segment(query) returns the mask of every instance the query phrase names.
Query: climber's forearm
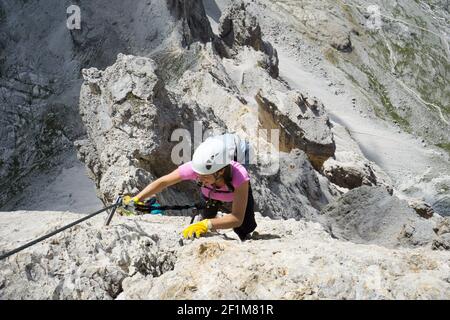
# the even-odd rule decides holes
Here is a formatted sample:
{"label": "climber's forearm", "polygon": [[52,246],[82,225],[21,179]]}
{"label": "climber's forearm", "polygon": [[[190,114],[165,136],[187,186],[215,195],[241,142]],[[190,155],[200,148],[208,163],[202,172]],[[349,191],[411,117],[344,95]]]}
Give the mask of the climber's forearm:
{"label": "climber's forearm", "polygon": [[232,214],[225,215],[224,217],[212,219],[210,220],[214,229],[224,229],[237,228],[241,226],[244,220],[248,199],[249,186],[249,182],[247,182],[242,184],[242,185],[235,189],[234,196],[234,200],[232,206]]}
{"label": "climber's forearm", "polygon": [[237,228],[241,226],[243,222],[243,219],[239,219],[236,215],[232,214],[228,214],[220,218],[216,218],[210,219],[210,220],[212,224],[213,230],[220,229],[226,229]]}
{"label": "climber's forearm", "polygon": [[135,196],[141,201],[154,195],[162,191],[166,188],[171,186],[182,181],[181,177],[177,168],[176,170],[169,174],[160,178],[155,181],[151,183],[139,193],[139,194]]}
{"label": "climber's forearm", "polygon": [[145,199],[149,198],[162,191],[167,187],[165,183],[159,179],[151,183],[139,193],[139,194],[135,196],[141,201]]}

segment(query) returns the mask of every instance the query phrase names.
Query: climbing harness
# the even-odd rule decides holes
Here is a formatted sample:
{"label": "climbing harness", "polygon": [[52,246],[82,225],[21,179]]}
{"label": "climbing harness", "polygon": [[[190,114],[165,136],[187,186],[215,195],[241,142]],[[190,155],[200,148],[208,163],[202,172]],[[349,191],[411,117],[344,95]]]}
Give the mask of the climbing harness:
{"label": "climbing harness", "polygon": [[203,206],[201,209],[201,215],[203,219],[211,219],[215,217],[219,211],[225,212],[230,210],[230,208],[227,208],[225,203],[219,200],[214,199],[210,196],[213,193],[229,194],[234,192],[230,190],[217,190],[217,186],[213,185],[212,184],[212,188],[208,186],[203,184],[197,179],[197,186],[204,188],[209,191],[207,196],[200,192],[200,196],[202,197],[203,201]]}
{"label": "climbing harness", "polygon": [[137,214],[143,214],[155,212],[161,213],[168,210],[180,211],[189,209],[193,211],[191,218],[191,225],[198,213],[198,210],[204,209],[204,204],[185,205],[165,206],[161,206],[153,201],[149,201],[144,205],[135,205],[133,209],[129,206],[125,206],[122,201],[123,197],[118,195],[114,204],[111,205],[86,216],[67,225],[52,232],[15,249],[0,255],[0,261],[6,259],[12,255],[32,246],[61,232],[85,221],[92,218],[97,215],[106,211],[111,210],[106,219],[104,225],[108,227],[114,215],[118,208],[124,207],[128,210],[132,209]]}

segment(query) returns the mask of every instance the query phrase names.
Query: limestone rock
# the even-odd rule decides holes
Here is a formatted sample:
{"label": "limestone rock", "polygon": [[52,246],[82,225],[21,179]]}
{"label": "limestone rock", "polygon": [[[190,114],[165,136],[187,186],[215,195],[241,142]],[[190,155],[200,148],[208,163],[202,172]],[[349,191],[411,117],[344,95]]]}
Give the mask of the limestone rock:
{"label": "limestone rock", "polygon": [[[194,43],[211,41],[213,35],[201,1],[194,0],[118,1],[107,1],[83,2],[81,6],[81,24],[79,29],[68,29],[66,12],[68,3],[56,0],[50,0],[43,3],[31,2],[23,3],[8,1],[0,3],[0,106],[1,118],[0,133],[3,138],[0,142],[0,207],[8,199],[22,190],[27,176],[34,171],[52,167],[61,162],[60,154],[70,152],[74,153],[73,142],[83,138],[86,133],[78,111],[79,90],[82,81],[81,70],[87,67],[95,67],[101,69],[113,64],[118,54],[122,52],[137,52],[144,57],[157,48],[170,51],[182,47],[187,47]],[[117,100],[126,91],[127,79],[123,79],[115,91]],[[140,95],[138,87],[133,92]]]}
{"label": "limestone rock", "polygon": [[324,163],[322,172],[331,182],[343,188],[352,189],[360,187],[364,185],[369,186],[384,186],[392,196],[393,188],[389,180],[384,177],[388,176],[380,172],[377,166],[353,151],[341,151],[336,153],[335,159],[331,158]]}
{"label": "limestone rock", "polygon": [[349,53],[353,51],[352,43],[351,41],[350,34],[335,34],[332,38],[331,46],[337,50],[343,52]]}
{"label": "limestone rock", "polygon": [[438,236],[438,238],[433,241],[432,245],[432,249],[435,250],[450,250],[450,217],[446,217],[444,218],[438,222],[434,229],[435,232]]}
{"label": "limestone rock", "polygon": [[446,190],[443,194],[438,195],[436,201],[435,201],[431,203],[434,210],[440,214],[444,216],[450,216],[450,194],[449,196]]}
{"label": "limestone rock", "polygon": [[376,178],[374,174],[372,169],[367,165],[363,167],[357,167],[352,165],[348,166],[344,166],[332,164],[324,170],[325,175],[329,177],[332,182],[338,185],[349,189],[353,189],[359,187],[363,185],[367,185],[371,186],[376,185]]}
{"label": "limestone rock", "polygon": [[434,240],[432,244],[432,249],[435,250],[450,250],[450,233],[447,233]]}
{"label": "limestone rock", "polygon": [[212,40],[213,34],[211,27],[206,16],[202,1],[192,0],[166,0],[168,9],[169,9],[172,15],[176,17],[176,21],[181,25],[180,28],[182,36],[182,46],[189,46],[196,41],[200,41],[204,43]]}
{"label": "limestone rock", "polygon": [[430,205],[423,201],[416,199],[414,199],[408,203],[410,207],[414,209],[418,215],[426,219],[427,219],[431,218],[434,214],[434,210],[433,209]]}
{"label": "limestone rock", "polygon": [[240,47],[248,46],[253,48],[254,50],[264,52],[267,57],[263,63],[264,68],[266,68],[272,77],[277,78],[279,74],[278,66],[279,62],[278,55],[276,49],[268,42],[263,41],[262,36],[261,28],[255,16],[251,15],[246,9],[246,5],[242,2],[237,1],[231,4],[222,15],[220,19],[219,30],[219,39],[223,41],[224,46],[219,45],[218,49],[223,56],[230,57],[236,54]]}
{"label": "limestone rock", "polygon": [[436,237],[434,229],[436,225],[436,221],[430,221],[419,216],[408,206],[407,202],[390,195],[383,187],[372,187],[364,186],[352,190],[345,194],[340,199],[324,208],[322,211],[322,217],[329,229],[332,235],[338,238],[358,243],[375,244],[389,247],[408,246],[419,246],[430,245]]}
{"label": "limestone rock", "polygon": [[[86,80],[81,89],[80,112],[87,129],[88,139],[77,142],[80,159],[86,163],[105,201],[111,201],[120,193],[133,193],[143,189],[149,182],[159,175],[165,174],[176,168],[171,162],[171,151],[175,144],[171,139],[172,132],[179,128],[190,128],[195,118],[195,108],[181,112],[182,106],[174,104],[162,81],[155,72],[157,67],[152,59],[119,54],[115,65],[103,71],[93,69],[85,70],[83,74]],[[165,200],[173,201],[175,197],[174,192],[168,191]],[[182,201],[184,197],[180,196],[178,201]]]}
{"label": "limestone rock", "polygon": [[[122,290],[122,280],[137,273],[156,277],[174,268],[174,251],[166,244],[173,239],[170,225],[166,230],[165,239],[161,239],[157,232],[147,233],[134,223],[117,225],[110,228],[102,228],[103,218],[96,217],[84,224],[78,225],[47,240],[46,241],[1,262],[0,272],[3,285],[0,295],[1,299],[97,299],[108,300],[116,298]],[[16,246],[19,242],[40,236],[82,217],[74,214],[51,212],[46,215],[36,212],[18,211],[4,217],[1,224],[2,228],[21,224],[20,232],[14,232],[1,237],[3,250]],[[8,238],[9,244],[5,243]]]}
{"label": "limestone rock", "polygon": [[[80,111],[88,133],[88,139],[78,141],[79,158],[86,164],[104,202],[111,202],[119,193],[136,193],[158,177],[167,174],[177,167],[172,161],[172,151],[177,142],[171,142],[171,136],[175,129],[185,129],[193,136],[192,125],[196,119],[203,119],[210,128],[233,128],[241,123],[235,121],[233,107],[240,108],[242,104],[227,90],[227,86],[232,87],[231,81],[227,85],[225,74],[216,66],[210,66],[216,73],[216,78],[202,68],[199,72],[186,72],[175,92],[171,87],[167,87],[159,76],[158,67],[152,59],[119,54],[116,64],[103,71],[92,69],[84,70],[85,82],[81,88]],[[333,198],[326,181],[320,181],[309,160],[304,154],[293,151],[281,155],[279,160],[275,159],[274,164],[278,164],[277,171],[270,175],[265,174],[262,166],[251,166],[252,183],[258,208],[267,216],[291,218],[315,217],[320,209]],[[165,203],[184,204],[196,201],[195,184],[184,184],[181,188],[167,190],[161,194],[161,201]],[[219,75],[223,75],[224,82],[218,83],[214,81]],[[229,104],[230,98],[236,102],[234,106]],[[222,110],[228,104],[229,113]],[[281,184],[274,189],[273,183]],[[213,97],[224,97],[223,101]],[[216,112],[209,112],[212,107]]]}
{"label": "limestone rock", "polygon": [[438,224],[435,229],[435,232],[439,235],[450,233],[450,218],[448,217],[443,218]]}
{"label": "limestone rock", "polygon": [[392,196],[394,189],[390,176],[385,172],[375,163],[367,159],[359,146],[352,138],[351,134],[348,129],[336,123],[332,123],[332,129],[333,137],[336,142],[336,151],[333,157],[328,159],[324,164],[321,172],[326,177],[334,184],[340,187],[350,190],[364,185],[371,186],[383,186]]}
{"label": "limestone rock", "polygon": [[287,153],[281,153],[279,160],[279,170],[277,174],[273,175],[265,175],[261,173],[262,169],[250,168],[251,176],[254,180],[252,187],[256,196],[256,206],[258,210],[273,218],[294,219],[298,220],[304,218],[310,220],[316,220],[319,214],[320,209],[337,197],[338,193],[328,182],[324,182],[321,175],[314,169],[307,156],[304,152],[298,149],[294,149]]}
{"label": "limestone rock", "polygon": [[263,127],[279,129],[281,133],[280,142],[281,143],[280,150],[290,150],[294,148],[298,148],[306,152],[311,162],[317,170],[320,170],[324,162],[329,158],[334,155],[335,150],[335,146],[331,132],[330,127],[329,119],[325,112],[323,104],[307,97],[298,92],[293,91],[286,94],[281,98],[274,96],[268,96],[264,91],[259,91],[255,98],[258,104],[260,112],[260,122],[263,123]]}
{"label": "limestone rock", "polygon": [[[190,138],[190,148],[194,148],[195,121],[200,121],[201,127],[214,133],[233,132],[250,141],[252,145],[276,149],[265,136],[259,134],[258,118],[260,111],[255,101],[249,101],[244,97],[257,88],[279,89],[286,101],[303,97],[298,93],[291,93],[286,85],[270,76],[265,68],[250,68],[248,72],[258,78],[260,82],[247,81],[242,85],[235,81],[233,71],[227,63],[246,63],[238,59],[253,59],[264,54],[251,48],[241,49],[236,57],[225,62],[217,53],[211,43],[203,44],[196,43],[188,50],[179,50],[174,57],[176,62],[171,61],[158,52],[153,59],[119,54],[116,63],[104,71],[92,68],[83,72],[85,79],[80,96],[80,110],[89,136],[77,143],[80,159],[87,164],[102,197],[107,202],[113,200],[117,193],[136,193],[157,178],[170,172],[180,164],[173,162],[172,151],[177,142],[171,142],[171,135],[178,129],[186,130]],[[277,167],[271,178],[262,168],[261,161],[251,168],[252,184],[256,200],[262,213],[274,217],[312,217],[333,198],[333,191],[328,182],[319,178],[310,165],[311,157],[303,160],[299,168],[308,168],[297,172],[297,183],[272,188],[271,181],[280,181],[280,173]],[[316,133],[317,128],[327,121],[322,105],[311,103],[311,111],[303,110],[306,119],[290,124],[290,129],[300,132],[299,125],[305,129],[304,135],[311,140],[322,133],[332,149],[332,134],[328,131]],[[162,193],[160,200],[165,203],[183,204],[193,202],[199,191],[194,191],[194,184],[186,184]],[[284,156],[277,157],[280,150],[274,150],[273,165],[278,166]],[[281,152],[288,155],[296,145],[292,144]],[[291,112],[301,112],[294,100]],[[275,100],[276,93],[272,91],[266,98]],[[308,148],[314,154],[315,144],[311,142]],[[192,159],[186,152],[184,163]],[[274,115],[270,115],[272,123],[278,121]],[[266,156],[261,150],[261,157]]]}
{"label": "limestone rock", "polygon": [[[103,216],[98,216],[0,262],[0,299],[257,299],[449,299],[450,252],[419,249],[391,249],[374,245],[358,244],[334,239],[317,223],[291,220],[273,220],[256,215],[258,226],[250,241],[241,242],[233,232],[225,230],[194,241],[180,241],[180,232],[189,222],[189,218],[156,216],[125,217],[116,216],[110,227],[103,227]],[[75,214],[56,212],[4,212],[0,227],[0,248],[8,250],[81,217]]]}

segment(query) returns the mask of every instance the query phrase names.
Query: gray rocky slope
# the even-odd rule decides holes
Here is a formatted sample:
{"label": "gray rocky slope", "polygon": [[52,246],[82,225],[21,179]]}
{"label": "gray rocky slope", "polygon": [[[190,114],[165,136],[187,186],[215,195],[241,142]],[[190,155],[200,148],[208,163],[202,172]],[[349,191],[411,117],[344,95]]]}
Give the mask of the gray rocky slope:
{"label": "gray rocky slope", "polygon": [[[177,130],[186,130],[190,137],[195,137],[195,121],[200,122],[200,134],[208,129],[218,132],[236,132],[244,139],[248,139],[253,146],[260,146],[252,160],[256,163],[251,169],[255,197],[262,213],[274,217],[313,217],[338,191],[318,172],[326,160],[333,156],[335,148],[328,118],[321,103],[289,88],[276,77],[278,64],[277,53],[269,43],[264,42],[256,18],[247,14],[243,5],[238,4],[230,9],[222,21],[221,34],[211,42],[203,43],[195,42],[186,50],[179,41],[170,42],[170,47],[156,53],[150,58],[119,54],[116,63],[102,71],[95,68],[83,70],[84,81],[80,95],[80,112],[87,131],[87,138],[76,142],[81,160],[86,163],[102,197],[110,203],[118,193],[136,193],[157,177],[168,173],[177,167],[172,154],[180,141],[172,135]],[[160,196],[163,203],[182,203],[192,198],[192,190],[187,184],[179,190],[169,190]],[[267,153],[276,161],[264,163],[262,147],[275,149],[268,137],[260,133],[278,129],[280,137],[280,160],[275,152]],[[248,64],[248,69],[241,73],[242,64]],[[270,171],[272,164],[283,168]],[[188,150],[189,154],[195,141],[191,141]],[[191,156],[185,157],[184,161],[189,161]]]}
{"label": "gray rocky slope", "polygon": [[[182,1],[97,1],[64,1],[54,0],[46,2],[2,0],[0,4],[0,108],[1,114],[0,139],[0,205],[22,190],[26,184],[25,178],[32,172],[53,167],[66,159],[62,154],[74,152],[73,142],[86,134],[85,129],[79,114],[78,102],[82,80],[81,68],[88,67],[104,68],[114,63],[118,53],[132,53],[145,56],[169,40],[177,40],[184,46],[198,40],[207,40],[210,36],[209,26],[204,15],[196,16],[200,4],[193,0],[183,8]],[[68,29],[66,21],[69,16],[65,11],[73,4],[79,5],[81,12],[81,29]],[[181,17],[189,15],[189,28]]]}
{"label": "gray rocky slope", "polygon": [[[390,177],[397,193],[407,197],[423,198],[442,214],[448,215],[449,191],[449,174],[448,149],[450,130],[448,109],[450,102],[448,81],[449,63],[449,9],[447,1],[374,1],[370,3],[363,1],[273,1],[259,0],[247,2],[247,11],[257,16],[266,39],[277,48],[280,59],[280,77],[293,87],[322,100],[334,126],[333,131],[337,145],[336,159],[327,163],[325,171],[336,173],[332,179],[338,179],[350,186],[356,178],[353,173],[362,171],[368,173],[378,169],[360,159],[359,153],[382,168]],[[209,2],[208,12],[212,25],[218,24],[220,13],[231,1],[227,0]],[[340,170],[350,172],[346,178],[341,174]],[[359,148],[347,147],[356,142]],[[341,131],[341,126],[348,132]],[[355,167],[354,162],[361,164]]]}
{"label": "gray rocky slope", "polygon": [[[274,220],[257,215],[258,231],[251,240],[241,243],[232,231],[216,234],[194,241],[180,241],[180,231],[189,222],[189,218],[177,217],[147,216],[127,218],[117,216],[110,227],[103,227],[103,217],[99,216],[20,253],[0,262],[0,299],[7,299],[379,299],[450,299],[450,251],[433,251],[426,248],[388,248],[376,245],[360,244],[334,239],[317,223],[292,220]],[[41,212],[17,211],[3,214],[0,224],[0,246],[6,249],[12,248],[76,219],[83,215],[58,212]]]}
{"label": "gray rocky slope", "polygon": [[[1,34],[2,107],[10,117],[5,119],[2,170],[7,192],[3,193],[5,199],[21,188],[21,177],[43,161],[50,164],[75,143],[80,160],[84,163],[102,201],[109,204],[118,193],[135,193],[151,181],[175,168],[177,164],[171,161],[177,141],[171,138],[175,129],[185,129],[193,138],[198,120],[202,130],[235,131],[265,151],[275,149],[273,142],[261,131],[275,129],[279,130],[279,170],[271,171],[275,153],[257,152],[257,165],[251,166],[252,186],[261,216],[258,231],[249,242],[241,243],[218,235],[181,246],[178,234],[188,219],[180,217],[155,217],[119,218],[113,228],[101,228],[98,219],[60,235],[38,247],[8,259],[0,269],[0,287],[4,298],[399,298],[449,298],[448,250],[450,246],[448,221],[439,215],[448,212],[447,182],[442,174],[448,166],[444,156],[436,157],[419,188],[408,193],[401,176],[371,157],[344,122],[335,122],[335,109],[342,99],[329,99],[325,91],[311,91],[297,85],[288,75],[283,61],[291,62],[284,45],[277,50],[276,28],[292,22],[280,8],[296,8],[290,1],[237,3],[225,9],[229,1],[205,1],[206,13],[201,1],[108,2],[104,11],[98,9],[99,2],[79,3],[87,15],[81,31],[66,31],[53,19],[54,26],[36,23],[40,28],[20,24],[20,15],[37,8],[33,3],[23,3],[19,12],[14,2],[1,1],[3,15]],[[343,34],[312,37],[303,31],[286,33],[297,37],[306,58],[316,57],[325,42],[325,57],[345,60],[359,52],[342,25],[330,24],[323,32],[344,29]],[[27,221],[37,220],[36,213],[3,213],[1,222],[2,250],[10,249],[28,237],[32,238],[69,219],[66,215],[45,213],[39,217],[51,226],[27,230]],[[60,57],[61,65],[54,65],[42,58],[30,61],[23,32],[41,32],[43,58]],[[160,194],[160,202],[171,204],[193,202],[193,186],[187,183]],[[424,196],[424,188],[430,189],[432,208],[424,202],[399,200],[397,196]],[[373,109],[375,116],[394,120],[407,131],[398,114],[386,107],[383,112]],[[198,277],[198,265],[185,258],[194,256],[211,275],[207,282]],[[326,2],[305,2],[302,7],[318,13],[328,8]],[[366,92],[367,99],[380,106],[373,96],[378,85],[373,74],[368,75],[372,91]],[[52,43],[67,44],[60,47],[71,58],[58,56]],[[19,74],[48,84],[45,91],[33,80],[22,81]],[[300,59],[289,65],[293,75],[304,60]],[[445,93],[435,92],[434,101],[445,101]],[[23,45],[23,56],[10,54]],[[241,271],[237,280],[230,278],[236,268]],[[78,88],[80,118],[71,115],[77,112]],[[370,114],[367,104],[361,103],[361,110]],[[386,104],[385,89],[378,100]],[[241,257],[252,257],[243,267]],[[415,114],[414,121],[428,120]],[[50,27],[61,32],[45,33]],[[340,14],[352,15],[342,8]],[[40,91],[46,95],[33,98]],[[32,69],[41,72],[35,77]]]}
{"label": "gray rocky slope", "polygon": [[[1,115],[0,166],[1,187],[0,205],[7,204],[4,209],[21,208],[21,193],[29,182],[28,175],[51,169],[72,156],[74,141],[87,137],[85,127],[80,117],[78,102],[82,80],[81,69],[85,67],[105,68],[115,62],[119,53],[150,57],[157,62],[161,78],[169,85],[184,72],[197,64],[197,44],[214,42],[229,81],[239,88],[239,98],[247,96],[248,103],[259,103],[261,116],[265,118],[266,103],[275,99],[255,99],[255,89],[264,89],[269,83],[259,84],[251,67],[253,59],[231,45],[252,47],[259,55],[258,65],[264,66],[272,77],[280,76],[284,83],[311,100],[322,101],[333,125],[331,129],[335,139],[342,140],[336,146],[336,152],[325,162],[323,173],[331,182],[348,189],[363,185],[393,185],[396,192],[408,197],[421,198],[429,203],[441,214],[450,214],[448,191],[450,187],[448,156],[432,145],[448,148],[448,123],[445,110],[448,106],[448,88],[445,84],[448,65],[448,25],[438,22],[448,20],[448,5],[441,1],[395,1],[388,4],[376,2],[382,19],[380,27],[368,5],[355,1],[246,1],[246,12],[257,17],[257,27],[233,39],[229,15],[235,15],[234,22],[241,30],[246,17],[238,11],[224,14],[231,0],[204,1],[209,25],[200,2],[191,2],[183,8],[180,1],[155,1],[148,3],[136,1],[77,1],[81,9],[81,30],[67,30],[65,10],[71,3],[63,1],[21,2],[2,0],[0,4],[0,101]],[[221,32],[223,44],[219,45],[214,40]],[[375,129],[376,119],[387,120]],[[300,70],[296,83],[289,80]],[[269,88],[279,91],[275,83]],[[265,128],[274,125],[265,121]],[[385,123],[396,124],[388,128]]]}

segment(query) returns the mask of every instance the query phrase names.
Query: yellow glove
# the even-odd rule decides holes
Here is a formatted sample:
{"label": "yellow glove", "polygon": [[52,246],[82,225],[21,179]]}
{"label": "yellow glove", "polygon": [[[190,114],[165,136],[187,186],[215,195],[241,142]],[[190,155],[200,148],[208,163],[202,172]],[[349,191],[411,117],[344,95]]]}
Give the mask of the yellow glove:
{"label": "yellow glove", "polygon": [[134,216],[136,213],[134,209],[136,204],[137,205],[144,205],[144,203],[140,202],[139,201],[137,197],[132,197],[128,195],[127,195],[122,198],[122,206],[118,208],[117,207],[117,211],[120,215],[125,216]]}
{"label": "yellow glove", "polygon": [[189,239],[193,237],[194,235],[198,238],[212,229],[212,225],[209,219],[206,219],[194,224],[193,224],[189,226],[185,229],[183,231],[183,236],[185,239]]}
{"label": "yellow glove", "polygon": [[132,197],[128,195],[122,198],[122,204],[126,206],[138,204],[140,205],[144,205],[144,203],[139,201],[140,200],[136,197]]}

